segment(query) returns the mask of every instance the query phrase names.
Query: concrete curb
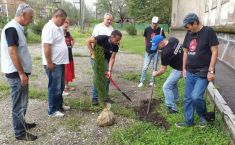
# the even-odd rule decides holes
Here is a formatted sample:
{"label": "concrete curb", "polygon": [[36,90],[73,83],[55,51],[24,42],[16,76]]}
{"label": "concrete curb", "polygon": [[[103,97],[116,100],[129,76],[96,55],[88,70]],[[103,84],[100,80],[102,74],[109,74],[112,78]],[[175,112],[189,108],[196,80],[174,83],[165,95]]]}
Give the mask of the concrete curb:
{"label": "concrete curb", "polygon": [[[227,127],[230,132],[230,135],[234,143],[235,141],[235,116],[231,109],[230,108],[227,103],[223,98],[222,96],[213,84],[213,83],[210,82],[208,86],[207,90],[210,95],[212,100],[214,101],[217,108],[222,115],[223,118],[225,123],[226,123]],[[214,97],[215,94],[215,99]]]}

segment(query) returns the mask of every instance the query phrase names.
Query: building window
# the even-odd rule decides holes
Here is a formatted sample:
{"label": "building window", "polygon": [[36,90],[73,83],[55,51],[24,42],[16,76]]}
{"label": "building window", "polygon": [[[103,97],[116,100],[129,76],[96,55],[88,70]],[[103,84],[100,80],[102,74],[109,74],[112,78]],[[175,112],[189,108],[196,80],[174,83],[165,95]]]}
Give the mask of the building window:
{"label": "building window", "polygon": [[221,5],[222,5],[230,1],[231,0],[222,0]]}
{"label": "building window", "polygon": [[212,6],[211,10],[216,8],[217,6],[217,0],[212,0]]}
{"label": "building window", "polygon": [[209,5],[208,0],[205,0],[205,13],[209,12]]}

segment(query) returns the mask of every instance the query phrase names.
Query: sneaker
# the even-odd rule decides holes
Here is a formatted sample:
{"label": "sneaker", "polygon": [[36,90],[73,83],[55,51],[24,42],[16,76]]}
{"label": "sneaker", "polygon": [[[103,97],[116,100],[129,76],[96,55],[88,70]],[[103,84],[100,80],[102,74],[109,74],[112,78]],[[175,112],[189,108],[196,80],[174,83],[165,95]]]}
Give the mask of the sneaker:
{"label": "sneaker", "polygon": [[179,123],[175,123],[176,127],[180,128],[187,127],[187,125],[186,124],[182,122],[177,122]]}
{"label": "sneaker", "polygon": [[142,82],[140,83],[139,83],[138,87],[141,88],[139,87],[143,87],[144,84]]}
{"label": "sneaker", "polygon": [[67,96],[71,94],[66,91],[63,91],[62,97],[63,96]]}
{"label": "sneaker", "polygon": [[66,106],[64,104],[61,109],[62,111],[66,111],[70,110],[70,106]]}
{"label": "sneaker", "polygon": [[38,137],[34,135],[29,133],[26,133],[23,135],[15,138],[18,140],[32,141],[36,140]]}
{"label": "sneaker", "polygon": [[150,82],[149,85],[151,87],[155,84],[152,82]]}
{"label": "sneaker", "polygon": [[25,123],[25,126],[26,130],[36,127],[36,123]]}
{"label": "sneaker", "polygon": [[98,100],[96,100],[92,99],[92,105],[96,106],[100,104],[99,103]]}
{"label": "sneaker", "polygon": [[168,110],[170,114],[174,114],[179,112],[175,110],[170,107],[168,107]]}
{"label": "sneaker", "polygon": [[59,111],[56,111],[56,112],[48,116],[53,117],[64,117],[64,114]]}
{"label": "sneaker", "polygon": [[199,126],[199,127],[203,128],[207,126],[207,121],[203,118],[204,119],[200,119]]}

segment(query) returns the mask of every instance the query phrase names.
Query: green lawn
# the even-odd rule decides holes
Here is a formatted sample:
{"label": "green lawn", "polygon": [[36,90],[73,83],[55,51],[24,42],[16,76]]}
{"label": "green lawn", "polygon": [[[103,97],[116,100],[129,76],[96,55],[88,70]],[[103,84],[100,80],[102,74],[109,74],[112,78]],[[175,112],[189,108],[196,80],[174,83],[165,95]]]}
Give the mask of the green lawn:
{"label": "green lawn", "polygon": [[[166,107],[162,103],[160,109],[154,110],[162,114],[170,125],[170,130],[165,131],[149,123],[137,121],[132,125],[128,128],[115,129],[112,133],[111,140],[112,138],[111,144],[126,144],[140,145],[144,144],[159,145],[219,145],[226,145],[231,144],[230,140],[229,133],[224,130],[222,118],[218,112],[216,115],[216,121],[210,124],[205,128],[199,128],[198,125],[199,118],[195,114],[195,121],[196,125],[194,127],[184,128],[177,128],[175,125],[176,122],[180,122],[184,121],[183,107],[184,85],[184,81],[185,80],[181,79],[178,84],[180,96],[181,96],[180,100],[177,104],[178,109],[179,113],[177,114],[168,114]],[[168,69],[166,73],[160,77],[156,78],[157,86],[154,93],[156,98],[164,100],[162,89],[163,84],[172,69]],[[139,80],[139,76],[138,72],[134,73],[132,72],[130,73],[123,73],[122,76],[123,78],[128,80],[133,81],[137,84]],[[212,108],[212,105],[207,101],[208,108],[209,112]],[[151,78],[150,77],[150,73],[147,74],[147,79]]]}

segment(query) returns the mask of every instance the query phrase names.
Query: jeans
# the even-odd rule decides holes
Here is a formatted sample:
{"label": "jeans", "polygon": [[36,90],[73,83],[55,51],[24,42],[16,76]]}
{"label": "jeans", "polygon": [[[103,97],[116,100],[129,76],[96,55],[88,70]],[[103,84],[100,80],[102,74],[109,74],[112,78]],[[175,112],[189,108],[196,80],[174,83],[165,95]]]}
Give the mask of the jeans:
{"label": "jeans", "polygon": [[14,132],[16,137],[19,137],[25,134],[26,133],[25,122],[25,118],[24,118],[26,113],[28,102],[28,85],[26,86],[21,86],[21,81],[19,77],[15,78],[7,78],[8,83],[10,88],[10,91],[12,99],[12,115]]}
{"label": "jeans", "polygon": [[[97,89],[95,85],[95,81],[93,80],[92,96],[92,100],[97,101],[98,101],[98,93]],[[106,100],[109,99],[108,93],[109,91],[109,87],[110,81],[111,80],[107,79],[106,88],[106,94],[107,96],[105,98]],[[94,70],[94,59],[90,59],[90,62],[92,66],[93,72]],[[106,60],[105,63],[107,72],[109,68],[108,67],[108,63]]]}
{"label": "jeans", "polygon": [[207,78],[204,78],[196,76],[196,75],[189,72],[187,72],[186,75],[185,93],[184,104],[184,110],[186,125],[190,126],[193,125],[194,125],[194,111],[195,109],[197,113],[199,116],[201,121],[204,118],[203,115],[207,110],[205,101],[203,97],[204,95],[204,93],[207,87],[209,82],[208,82]]}
{"label": "jeans", "polygon": [[163,90],[165,98],[165,104],[168,108],[169,107],[174,110],[177,111],[175,102],[178,101],[179,98],[178,89],[177,83],[182,76],[182,71],[180,71],[173,69],[171,73],[165,82],[163,86]]}
{"label": "jeans", "polygon": [[[153,53],[151,54],[146,52],[145,54],[144,63],[141,74],[140,82],[143,83],[144,83],[146,76],[146,72],[151,62],[152,59],[153,61],[153,71],[156,71],[157,67],[158,55],[158,53]],[[150,82],[154,82],[154,78],[152,75]]]}
{"label": "jeans", "polygon": [[63,98],[62,94],[64,90],[65,86],[64,69],[64,64],[59,65],[55,65],[54,63],[54,70],[50,71],[48,70],[47,66],[44,66],[45,71],[47,75],[49,81],[48,82],[48,114],[50,115],[61,109],[63,104]]}

